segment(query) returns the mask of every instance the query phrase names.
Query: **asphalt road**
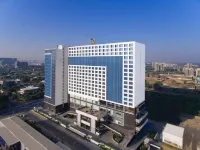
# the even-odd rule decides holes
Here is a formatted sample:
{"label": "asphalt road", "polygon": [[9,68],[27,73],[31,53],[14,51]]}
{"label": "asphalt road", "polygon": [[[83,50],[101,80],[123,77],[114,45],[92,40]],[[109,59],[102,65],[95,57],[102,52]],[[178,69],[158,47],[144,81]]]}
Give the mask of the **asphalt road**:
{"label": "asphalt road", "polygon": [[31,110],[32,109],[34,108],[32,107],[41,106],[43,102],[43,99],[37,99],[39,100],[35,100],[22,104],[20,104],[16,106],[6,110],[0,111],[0,119],[4,119],[3,118],[11,116],[16,114],[19,113],[27,112]]}
{"label": "asphalt road", "polygon": [[30,112],[29,112],[27,116],[31,119],[37,122],[37,123],[42,130],[44,134],[48,134],[47,135],[52,137],[62,142],[69,147],[74,150],[102,150],[98,146],[88,141],[77,135],[55,123],[43,117],[32,111]]}

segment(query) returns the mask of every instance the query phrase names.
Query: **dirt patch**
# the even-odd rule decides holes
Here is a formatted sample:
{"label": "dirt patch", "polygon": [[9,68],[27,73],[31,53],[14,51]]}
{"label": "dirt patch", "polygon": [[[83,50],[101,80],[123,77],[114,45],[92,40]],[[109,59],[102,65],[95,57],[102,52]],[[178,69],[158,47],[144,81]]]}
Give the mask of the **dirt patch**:
{"label": "dirt patch", "polygon": [[191,117],[183,118],[185,117],[180,118],[182,119],[182,123],[181,121],[180,126],[185,128],[184,139],[183,144],[184,142],[184,150],[194,150],[192,149],[197,150],[195,149],[200,148],[200,117],[197,116],[193,117],[189,116]]}
{"label": "dirt patch", "polygon": [[196,117],[190,117],[189,119],[184,117],[181,118],[182,122],[180,124],[181,127],[188,127],[193,128],[199,130],[200,130],[200,117],[198,116],[194,116]]}

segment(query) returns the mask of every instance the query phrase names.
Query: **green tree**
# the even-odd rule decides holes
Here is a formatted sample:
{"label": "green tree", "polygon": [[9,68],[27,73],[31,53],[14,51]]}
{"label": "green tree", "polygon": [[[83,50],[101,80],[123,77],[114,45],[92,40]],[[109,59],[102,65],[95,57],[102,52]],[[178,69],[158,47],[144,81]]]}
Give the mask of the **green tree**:
{"label": "green tree", "polygon": [[145,88],[152,88],[151,84],[147,81],[145,79]]}
{"label": "green tree", "polygon": [[24,77],[22,77],[21,81],[25,83],[30,81],[30,78],[26,76]]}
{"label": "green tree", "polygon": [[0,110],[6,107],[7,106],[8,106],[9,101],[9,97],[6,95],[0,95]]}
{"label": "green tree", "polygon": [[153,84],[154,91],[155,90],[161,90],[161,89],[163,85],[163,83],[159,81],[157,81],[157,82]]}
{"label": "green tree", "polygon": [[11,98],[14,100],[17,100],[18,98],[17,94],[13,94]]}

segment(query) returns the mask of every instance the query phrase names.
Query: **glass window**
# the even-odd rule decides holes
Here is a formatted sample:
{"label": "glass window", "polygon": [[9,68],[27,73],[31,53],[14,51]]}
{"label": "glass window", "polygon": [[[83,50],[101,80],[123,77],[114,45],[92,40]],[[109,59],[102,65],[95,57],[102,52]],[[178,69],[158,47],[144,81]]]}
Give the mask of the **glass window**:
{"label": "glass window", "polygon": [[133,56],[129,56],[129,59],[133,59]]}
{"label": "glass window", "polygon": [[133,65],[129,65],[129,68],[133,68]]}

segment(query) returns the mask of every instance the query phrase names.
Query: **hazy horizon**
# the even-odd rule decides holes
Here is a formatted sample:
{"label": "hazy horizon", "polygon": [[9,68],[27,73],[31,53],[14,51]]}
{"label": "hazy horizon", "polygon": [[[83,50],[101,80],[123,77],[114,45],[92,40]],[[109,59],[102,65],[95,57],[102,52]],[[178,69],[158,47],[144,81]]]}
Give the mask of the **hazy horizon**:
{"label": "hazy horizon", "polygon": [[146,45],[146,62],[154,61],[163,62],[175,62],[179,63],[184,62],[200,62],[199,58],[200,54],[200,44],[199,40],[200,30],[200,1],[198,0],[170,0],[166,1],[154,0],[138,0],[132,1],[126,0],[106,1],[108,0],[95,1],[85,0],[87,1],[77,0],[72,1],[60,0],[53,1],[45,0],[31,0],[27,1],[9,0],[0,0],[0,56],[5,57],[16,57],[23,60],[44,60],[44,49],[49,48],[53,48],[60,44],[65,45],[84,45],[89,44],[90,38],[95,37],[97,41],[97,44],[105,43],[129,41],[137,41]]}

